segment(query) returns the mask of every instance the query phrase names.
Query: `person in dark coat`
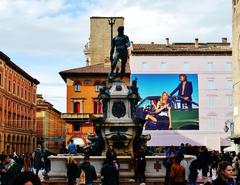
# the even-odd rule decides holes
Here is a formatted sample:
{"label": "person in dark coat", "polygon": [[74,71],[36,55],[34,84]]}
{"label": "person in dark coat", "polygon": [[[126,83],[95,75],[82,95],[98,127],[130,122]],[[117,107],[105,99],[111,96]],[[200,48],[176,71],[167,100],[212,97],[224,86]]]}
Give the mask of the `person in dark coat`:
{"label": "person in dark coat", "polygon": [[3,168],[1,176],[3,176],[3,182],[2,180],[1,185],[7,185],[11,184],[11,181],[12,183],[14,177],[19,173],[17,164],[16,163],[11,157],[6,155],[4,158],[4,170]]}
{"label": "person in dark coat", "polygon": [[109,158],[105,164],[103,166],[101,170],[102,184],[103,185],[118,185],[119,183],[119,172],[116,166],[113,161],[113,158]]}
{"label": "person in dark coat", "polygon": [[39,143],[38,146],[35,150],[32,157],[33,157],[33,165],[36,170],[36,175],[38,175],[39,170],[43,167],[42,165],[43,161],[42,159],[43,155],[42,157],[42,151],[41,146]]}
{"label": "person in dark coat", "polygon": [[78,164],[77,166],[76,162],[73,157],[70,156],[68,159],[67,164],[67,171],[68,185],[74,185],[77,177],[78,168]]}
{"label": "person in dark coat", "polygon": [[97,179],[97,176],[96,171],[94,166],[90,164],[90,157],[87,155],[84,156],[84,161],[81,165],[80,163],[78,176],[82,175],[81,174],[81,170],[83,170],[85,173],[85,177],[86,185],[93,185],[93,181]]}
{"label": "person in dark coat", "polygon": [[189,170],[190,171],[189,178],[189,185],[196,185],[196,183],[198,175],[198,169],[200,169],[200,167],[199,160],[195,159],[190,163]]}
{"label": "person in dark coat", "polygon": [[140,180],[138,181],[145,183],[145,173],[146,161],[145,157],[146,155],[145,151],[144,146],[141,146],[138,152],[136,153],[138,153],[137,158],[137,164],[138,162],[137,167],[138,165],[137,169],[136,180]]}
{"label": "person in dark coat", "polygon": [[41,182],[38,176],[31,172],[23,172],[15,176],[11,185],[28,185],[26,184],[31,185],[29,184],[34,185],[41,185]]}
{"label": "person in dark coat", "polygon": [[233,168],[231,164],[231,163],[224,161],[223,161],[219,163],[217,171],[217,178],[213,181],[213,185],[235,185],[235,183],[233,179],[234,178],[233,175]]}

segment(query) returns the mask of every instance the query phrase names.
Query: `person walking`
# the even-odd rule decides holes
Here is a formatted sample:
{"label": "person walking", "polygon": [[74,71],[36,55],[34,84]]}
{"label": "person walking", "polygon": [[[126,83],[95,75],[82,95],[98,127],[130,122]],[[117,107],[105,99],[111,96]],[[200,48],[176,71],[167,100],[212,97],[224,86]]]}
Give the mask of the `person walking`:
{"label": "person walking", "polygon": [[76,162],[72,156],[70,156],[67,161],[67,171],[68,185],[74,185],[77,177],[78,167],[76,163]]}
{"label": "person walking", "polygon": [[91,163],[90,165],[90,157],[87,155],[85,155],[84,157],[84,161],[81,165],[80,163],[79,170],[79,178],[81,174],[81,173],[85,173],[85,185],[93,185],[93,181],[97,179],[97,176],[95,168]]}
{"label": "person walking", "polygon": [[34,152],[32,156],[33,158],[33,164],[34,168],[36,171],[36,175],[38,175],[39,171],[43,166],[41,165],[43,164],[42,153],[41,145],[39,143],[38,145]]}
{"label": "person walking", "polygon": [[113,161],[113,158],[109,158],[106,163],[105,163],[101,169],[101,175],[102,181],[102,185],[118,185],[119,183],[119,172],[116,166]]}
{"label": "person walking", "polygon": [[181,162],[181,158],[179,156],[175,156],[174,158],[174,162],[172,166],[171,165],[170,180],[170,184],[173,185],[184,185],[186,184],[185,179],[185,168],[180,164]]}

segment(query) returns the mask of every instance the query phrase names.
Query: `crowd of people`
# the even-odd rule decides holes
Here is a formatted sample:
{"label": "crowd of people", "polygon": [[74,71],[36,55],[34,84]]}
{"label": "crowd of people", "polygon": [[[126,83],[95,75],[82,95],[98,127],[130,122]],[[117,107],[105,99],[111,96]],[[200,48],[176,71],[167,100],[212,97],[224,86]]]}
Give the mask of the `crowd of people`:
{"label": "crowd of people", "polygon": [[[240,157],[240,153],[237,156],[235,152],[221,153],[217,151],[210,151],[205,147],[191,146],[190,144],[182,145],[176,149],[175,147],[171,146],[166,151],[166,157],[163,162],[166,169],[165,180],[165,185],[183,185],[187,184],[192,185],[196,185],[199,176],[199,172],[201,172],[202,180],[204,184],[223,185],[235,185],[240,184],[240,165],[239,161]],[[184,155],[190,155],[194,157],[191,161],[184,159]],[[212,173],[215,172],[215,174]]]}
{"label": "crowd of people", "polygon": [[[182,144],[178,147],[171,146],[162,151],[160,151],[165,153],[166,158],[162,161],[166,171],[164,182],[165,185],[196,185],[199,177],[205,184],[222,185],[235,185],[240,184],[240,154],[236,154],[235,152],[221,153],[217,151],[208,151],[207,147],[192,146],[189,144]],[[39,144],[38,146],[32,154],[28,153],[22,155],[18,155],[14,151],[10,156],[2,153],[0,157],[0,179],[1,185],[26,185],[26,182],[30,181],[34,185],[42,184],[41,183],[38,177],[39,170],[44,169],[44,173],[48,173],[50,170],[50,163],[48,156],[52,154],[46,149],[43,150]],[[90,162],[90,156],[86,155],[85,154],[83,162],[77,163],[74,158],[74,155],[69,155],[66,165],[67,169],[68,185],[72,185],[76,184],[76,180],[84,179],[83,184],[92,185],[95,180],[97,180],[97,174],[94,166]],[[109,145],[106,154],[106,159],[103,163],[100,171],[101,179],[99,179],[102,185],[119,185],[119,173],[120,165],[118,161],[117,154],[112,145]],[[132,156],[135,175],[133,180],[141,184],[145,184],[145,174],[147,149],[143,145],[137,150],[135,150]],[[69,153],[75,153],[75,147],[73,143],[69,149]],[[190,155],[191,160],[184,158],[185,155]]]}
{"label": "crowd of people", "polygon": [[43,175],[47,175],[47,174],[50,170],[50,161],[47,156],[54,155],[54,153],[50,152],[47,148],[43,149],[42,149],[41,145],[38,145],[36,149],[35,149],[33,153],[27,153],[19,155],[14,151],[10,154],[5,154],[3,151],[0,157],[0,184],[3,185],[25,185],[26,182],[30,181],[34,181],[33,185],[37,184],[35,185],[41,184],[40,180],[38,177],[39,170],[43,169]]}

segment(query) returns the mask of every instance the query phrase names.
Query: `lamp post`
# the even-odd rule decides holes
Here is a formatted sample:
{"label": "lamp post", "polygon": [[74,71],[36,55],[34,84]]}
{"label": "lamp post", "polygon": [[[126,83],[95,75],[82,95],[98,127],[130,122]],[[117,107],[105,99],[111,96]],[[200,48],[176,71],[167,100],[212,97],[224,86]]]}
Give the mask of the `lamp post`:
{"label": "lamp post", "polygon": [[112,49],[112,45],[113,33],[113,25],[115,24],[116,18],[110,17],[108,20],[109,26],[110,24],[111,32],[111,36],[110,40],[111,44],[110,43]]}

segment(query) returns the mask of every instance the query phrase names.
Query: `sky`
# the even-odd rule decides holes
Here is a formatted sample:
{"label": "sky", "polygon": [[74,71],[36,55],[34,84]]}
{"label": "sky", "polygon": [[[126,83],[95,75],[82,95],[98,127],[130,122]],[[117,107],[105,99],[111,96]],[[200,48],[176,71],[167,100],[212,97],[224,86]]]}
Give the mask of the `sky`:
{"label": "sky", "polygon": [[232,14],[231,1],[229,0],[142,0],[73,0],[0,0],[0,50],[10,57],[12,61],[32,76],[40,81],[40,85],[38,85],[38,93],[41,93],[46,100],[53,104],[55,108],[62,112],[66,112],[66,88],[64,82],[58,73],[64,70],[85,66],[85,57],[83,52],[84,46],[87,42],[89,37],[90,21],[90,16],[123,16],[125,19],[125,32],[134,43],[164,43],[166,37],[170,37],[170,42],[193,42],[195,38],[199,38],[199,42],[204,42],[221,41],[221,37],[227,37],[231,43]]}

